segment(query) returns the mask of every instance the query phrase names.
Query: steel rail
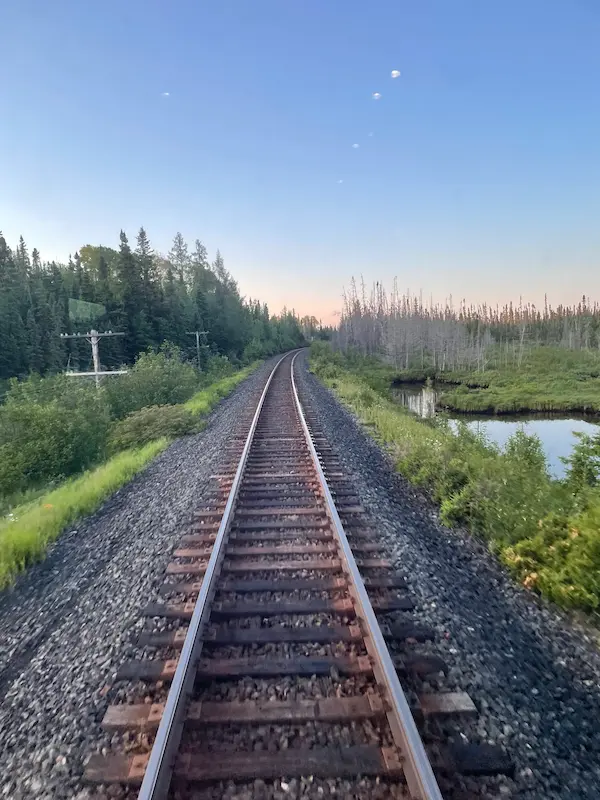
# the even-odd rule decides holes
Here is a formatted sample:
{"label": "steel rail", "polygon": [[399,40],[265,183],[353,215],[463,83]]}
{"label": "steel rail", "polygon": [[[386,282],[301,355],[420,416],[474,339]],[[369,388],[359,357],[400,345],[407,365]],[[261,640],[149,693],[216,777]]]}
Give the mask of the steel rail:
{"label": "steel rail", "polygon": [[357,606],[357,613],[366,628],[364,632],[367,645],[369,638],[373,646],[367,650],[375,661],[374,668],[376,676],[387,688],[387,698],[391,706],[391,713],[387,715],[394,738],[405,760],[404,773],[409,789],[414,800],[443,800],[441,793],[394,666],[378,622],[334,502],[305,418],[294,378],[294,366],[298,353],[292,358],[291,379],[294,397],[299,417],[321,486],[328,515],[331,519],[354,591],[353,595]]}
{"label": "steel rail", "polygon": [[202,649],[201,633],[210,615],[210,602],[213,596],[234,507],[249,452],[267,392],[275,373],[288,354],[277,362],[270,375],[261,394],[232,484],[191,619],[152,749],[138,796],[138,800],[163,800],[168,794],[171,776],[182,733],[186,702],[193,688],[196,664]]}

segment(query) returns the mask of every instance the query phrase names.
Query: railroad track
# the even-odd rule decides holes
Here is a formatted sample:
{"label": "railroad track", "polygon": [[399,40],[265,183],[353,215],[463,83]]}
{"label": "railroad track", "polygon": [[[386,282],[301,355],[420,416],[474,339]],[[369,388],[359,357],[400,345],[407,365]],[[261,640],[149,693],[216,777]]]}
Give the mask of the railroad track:
{"label": "railroad track", "polygon": [[[458,771],[485,774],[511,770],[503,755],[493,748],[451,748],[432,732],[431,724],[450,715],[477,713],[472,701],[463,693],[416,693],[410,681],[444,669],[439,657],[416,652],[413,645],[434,635],[405,616],[413,607],[404,579],[397,575],[379,549],[374,526],[359,503],[356,492],[310,413],[303,412],[293,376],[294,354],[288,354],[274,368],[249,425],[249,434],[230,442],[227,467],[215,479],[215,493],[195,514],[191,532],[184,536],[167,569],[162,594],[165,602],[148,606],[143,612],[152,623],[139,642],[145,657],[125,664],[116,678],[126,682],[105,714],[102,727],[113,735],[111,751],[91,756],[84,776],[92,783],[125,785],[142,800],[202,797],[220,797],[227,781],[247,785],[246,797],[266,797],[266,782],[281,781],[279,790],[291,791],[292,782],[313,796],[404,797],[416,800],[439,800],[442,796],[436,776]],[[428,732],[428,753],[424,745],[416,721]],[[398,675],[408,683],[406,695]]]}

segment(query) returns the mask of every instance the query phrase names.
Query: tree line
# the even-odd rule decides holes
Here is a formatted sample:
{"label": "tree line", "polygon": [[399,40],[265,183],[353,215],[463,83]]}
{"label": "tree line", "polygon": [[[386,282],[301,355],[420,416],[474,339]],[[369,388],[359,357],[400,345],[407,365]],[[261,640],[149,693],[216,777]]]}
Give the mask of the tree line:
{"label": "tree line", "polygon": [[426,303],[421,295],[400,292],[395,282],[391,294],[377,281],[368,292],[363,281],[359,288],[354,279],[345,293],[340,323],[333,337],[334,345],[345,351],[354,350],[364,355],[382,356],[400,369],[421,369],[431,367],[437,370],[466,369],[481,370],[502,365],[520,365],[527,349],[544,345],[576,350],[600,350],[600,306],[584,296],[577,305],[552,307],[546,299],[541,309],[532,304],[478,305],[469,305],[463,300],[455,306],[451,299],[443,304]]}
{"label": "tree line", "polygon": [[188,332],[201,331],[201,360],[204,366],[212,359],[225,357],[238,363],[291,349],[320,334],[321,325],[312,316],[301,320],[292,312],[285,309],[278,315],[271,315],[266,304],[243,298],[219,251],[211,264],[205,245],[197,239],[191,252],[181,233],[176,233],[168,256],[160,255],[153,250],[145,229],[140,227],[133,248],[123,230],[120,234],[119,247],[85,245],[64,263],[43,262],[37,249],[29,250],[22,236],[15,250],[11,249],[0,232],[0,379],[24,376],[32,372],[42,375],[71,369],[86,370],[91,367],[91,350],[85,341],[61,338],[61,334],[82,333],[90,329],[121,331],[125,336],[103,339],[100,348],[102,368],[109,369],[134,362],[137,355],[151,348],[156,350],[164,341],[173,342],[190,360],[196,358],[196,340]]}

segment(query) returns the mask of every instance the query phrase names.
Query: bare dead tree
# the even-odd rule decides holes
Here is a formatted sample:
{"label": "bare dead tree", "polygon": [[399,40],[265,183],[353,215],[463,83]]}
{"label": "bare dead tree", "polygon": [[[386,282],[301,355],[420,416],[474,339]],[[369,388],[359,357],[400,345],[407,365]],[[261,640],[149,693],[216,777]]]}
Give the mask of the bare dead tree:
{"label": "bare dead tree", "polygon": [[600,348],[600,306],[584,296],[578,305],[552,307],[545,298],[543,311],[538,310],[534,304],[524,304],[521,297],[517,306],[509,303],[502,307],[485,304],[469,306],[463,298],[456,306],[451,295],[444,304],[424,303],[422,292],[411,294],[410,289],[400,295],[396,279],[389,297],[381,282],[375,282],[369,292],[361,276],[359,292],[354,278],[343,295],[343,308],[339,326],[335,333],[333,343],[339,349],[382,358],[399,369],[470,370],[482,372],[489,368],[510,364],[520,367],[527,349],[534,345],[551,345],[572,349]]}

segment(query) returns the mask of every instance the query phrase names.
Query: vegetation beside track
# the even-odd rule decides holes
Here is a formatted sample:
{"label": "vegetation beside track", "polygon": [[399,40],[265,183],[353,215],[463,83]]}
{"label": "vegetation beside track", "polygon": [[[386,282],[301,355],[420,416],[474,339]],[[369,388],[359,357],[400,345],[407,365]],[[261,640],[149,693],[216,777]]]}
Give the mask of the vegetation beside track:
{"label": "vegetation beside track", "polygon": [[5,587],[24,569],[31,563],[42,558],[49,544],[56,540],[65,528],[79,518],[96,510],[105,499],[130,480],[170,443],[168,439],[161,438],[140,447],[127,450],[115,456],[102,465],[64,483],[55,489],[43,495],[33,502],[14,508],[9,517],[0,523],[0,588]]}
{"label": "vegetation beside track", "polygon": [[[166,403],[138,408],[120,419],[111,419],[111,409],[123,407],[118,403],[111,405],[110,394],[61,376],[45,379],[33,378],[12,386],[4,406],[0,407],[0,510],[4,516],[0,523],[0,588],[5,587],[29,564],[41,558],[63,529],[78,518],[96,510],[106,498],[126,483],[177,437],[200,430],[209,412],[262,362],[258,362],[227,375],[203,375],[201,381],[188,382],[185,403],[167,403],[175,396],[181,400],[181,385],[175,375],[183,369],[187,375],[188,365],[167,364],[164,371],[160,369],[161,362],[178,356],[164,353],[143,355],[126,378],[137,388],[137,403],[155,401],[159,395]],[[120,390],[112,386],[112,396],[120,397]],[[173,393],[169,393],[167,384],[172,384]],[[126,398],[126,384],[122,389]]]}
{"label": "vegetation beside track", "polygon": [[498,359],[490,357],[495,366],[482,371],[419,369],[400,370],[374,357],[355,356],[349,351],[346,356],[355,371],[374,389],[383,393],[387,392],[393,383],[419,383],[434,382],[441,393],[438,404],[442,409],[464,413],[491,414],[514,414],[528,412],[553,412],[560,413],[575,412],[600,413],[600,354],[587,350],[572,350],[549,346],[541,346],[525,350],[520,366],[513,362],[503,363]]}
{"label": "vegetation beside track", "polygon": [[447,374],[440,373],[433,376],[434,380],[453,385],[444,390],[439,401],[442,407],[461,412],[507,414],[529,411],[540,412],[600,412],[600,356],[597,352],[540,346],[526,351],[519,367],[511,363],[481,372],[451,372]]}
{"label": "vegetation beside track", "polygon": [[449,526],[461,524],[486,541],[502,561],[525,586],[564,607],[596,610],[600,608],[600,437],[581,437],[568,461],[565,479],[551,479],[539,440],[520,432],[513,436],[503,451],[469,430],[466,424],[459,424],[455,433],[443,419],[421,420],[391,401],[382,387],[381,373],[373,362],[357,356],[344,356],[322,343],[314,343],[311,349],[311,369],[367,427],[368,431],[389,451],[399,471],[412,483],[427,490],[440,507],[442,521]]}

